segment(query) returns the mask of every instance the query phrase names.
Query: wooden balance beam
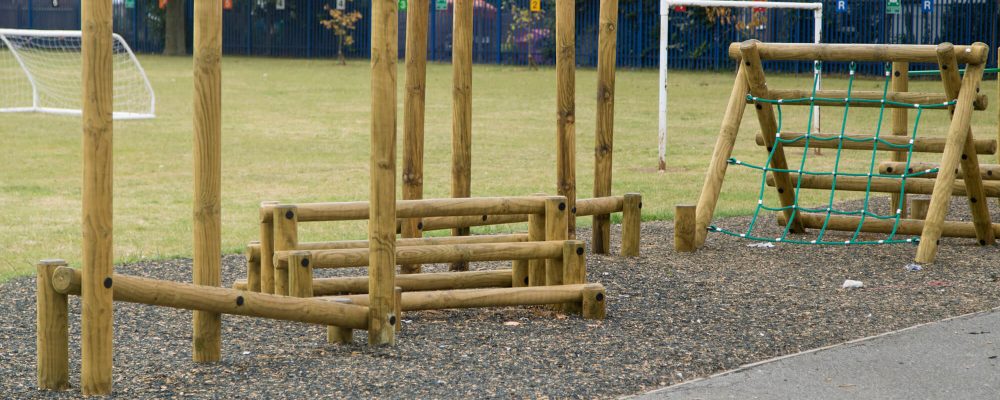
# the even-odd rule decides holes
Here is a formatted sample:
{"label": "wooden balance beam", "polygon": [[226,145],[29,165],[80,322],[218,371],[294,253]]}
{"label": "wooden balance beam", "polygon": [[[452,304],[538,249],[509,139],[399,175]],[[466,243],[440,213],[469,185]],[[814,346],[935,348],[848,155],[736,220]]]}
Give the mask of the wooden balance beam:
{"label": "wooden balance beam", "polygon": [[[545,259],[558,259],[562,257],[564,241],[560,240],[551,241],[507,243],[456,244],[412,246],[396,247],[396,264],[413,264],[465,262]],[[368,266],[370,253],[367,248],[353,249],[299,251],[280,251],[275,253],[275,268],[288,269],[288,261],[293,253],[305,253],[312,268],[346,268]]]}
{"label": "wooden balance beam", "polygon": [[[913,139],[913,152],[938,153],[943,153],[947,138],[918,138]],[[996,139],[976,139],[974,144],[977,154],[995,154],[998,146]],[[790,148],[794,147],[799,148],[805,145],[804,133],[782,133],[781,138],[785,140],[798,140],[790,143],[781,143],[782,147]],[[842,148],[846,150],[873,150],[873,141],[860,142],[844,140]],[[810,140],[808,145],[812,148],[824,148],[837,149],[840,144],[838,140]],[[907,145],[911,139],[907,136],[882,135],[880,139],[895,145]],[[813,134],[809,137],[820,139],[829,139],[838,138],[838,134]],[[765,146],[764,136],[757,134],[755,138],[756,144],[760,146]],[[887,151],[904,150],[890,147],[880,143],[878,149]],[[844,136],[849,138],[860,139],[870,138],[871,136],[845,134]]]}
{"label": "wooden balance beam", "polygon": [[[868,182],[868,177],[840,176],[837,180],[837,190],[858,191],[866,191]],[[901,181],[895,178],[871,178],[871,191],[885,193],[900,193]],[[801,187],[811,189],[831,189],[833,181],[833,176],[802,175],[801,180]],[[905,188],[905,194],[932,194],[935,181],[928,179],[908,179]],[[996,181],[982,182],[986,197],[1000,197],[1000,182]],[[952,185],[951,196],[967,196],[964,180],[955,180]],[[767,178],[767,185],[773,186],[773,177],[769,174]],[[799,174],[789,173],[794,183],[799,178]]]}
{"label": "wooden balance beam", "polygon": [[[461,244],[503,243],[516,242],[525,242],[529,240],[527,234],[500,234],[496,235],[482,235],[458,237],[437,237],[402,239],[396,241],[396,247],[428,245]],[[295,250],[326,250],[349,249],[368,249],[370,243],[366,240],[347,240],[343,241],[315,242],[306,242],[298,243]],[[260,262],[260,246],[258,242],[249,244],[246,248],[245,255],[248,262]]]}
{"label": "wooden balance beam", "polygon": [[[760,58],[764,60],[775,60],[794,61],[807,60],[857,62],[883,62],[898,61],[914,63],[920,62],[938,63],[937,45],[896,45],[874,44],[811,44],[789,43],[766,43],[760,42],[758,46]],[[984,64],[990,49],[985,46],[963,45],[954,45],[954,52],[958,63]],[[734,59],[741,59],[740,42],[730,44],[728,51],[729,56]]]}
{"label": "wooden balance beam", "polygon": [[[242,291],[233,289],[196,285],[116,274],[104,282],[105,287],[113,287],[113,299],[119,301],[175,308],[316,324],[364,330],[368,328],[368,308],[354,305],[338,304],[315,299],[290,297]],[[52,275],[52,287],[57,293],[80,296],[82,276],[80,271],[66,267],[58,267]]]}
{"label": "wooden balance beam", "polygon": [[[879,163],[878,169],[880,174],[900,174],[905,170],[910,173],[925,171],[938,168],[938,163],[916,162],[911,162],[908,168],[905,162],[889,161]],[[1000,180],[1000,165],[994,164],[981,164],[979,165],[981,179],[986,180]],[[911,177],[912,178],[936,178],[938,173],[934,172]],[[961,168],[956,171],[956,178],[965,178],[965,173]]]}
{"label": "wooden balance beam", "polygon": [[[814,96],[818,99],[813,102],[821,106],[842,106],[846,104],[842,99],[848,98],[847,90],[817,90],[814,95],[812,90],[790,89],[769,89],[766,96],[761,97],[768,100],[795,99],[808,98]],[[887,101],[903,103],[929,105],[942,104],[948,101],[944,95],[939,93],[904,92],[889,92],[884,94]],[[850,94],[850,107],[882,107],[881,101],[884,93],[880,91],[870,91],[852,90]],[[974,109],[980,111],[988,109],[988,97],[984,94],[978,94],[974,101]],[[810,102],[790,102],[781,104],[787,106],[811,106]],[[884,103],[885,108],[902,108],[909,109],[913,107],[889,103]],[[947,108],[925,108],[929,110],[947,110]],[[752,98],[747,98],[746,103],[754,103]],[[822,100],[824,99],[838,99],[836,100]]]}
{"label": "wooden balance beam", "polygon": [[[499,270],[456,272],[447,272],[397,275],[394,284],[405,292],[459,289],[503,288],[512,286],[512,269]],[[368,276],[358,276],[356,277],[317,278],[312,279],[314,296],[329,296],[347,293],[356,294],[368,293]],[[247,280],[237,280],[232,287],[237,290],[247,290]]]}
{"label": "wooden balance beam", "polygon": [[[942,228],[942,237],[977,238],[976,229],[972,222],[958,221],[944,221]],[[860,221],[860,217],[848,216],[831,216],[827,229],[839,231],[854,231]],[[894,224],[894,220],[884,220],[873,218],[866,218],[862,227],[862,232],[887,234],[891,231]],[[900,224],[896,231],[897,235],[921,235],[925,224],[923,220],[915,219],[901,219]],[[819,229],[823,227],[825,215],[813,213],[798,213],[796,219],[800,220],[807,228]],[[784,226],[788,220],[780,213],[776,218],[779,225]],[[1000,224],[992,223],[993,232],[1000,234]]]}
{"label": "wooden balance beam", "polygon": [[[546,197],[532,196],[523,196],[519,197],[495,197],[410,200],[397,200],[396,218],[410,218],[493,215],[526,214],[537,214],[544,213],[544,204]],[[364,201],[356,202],[310,203],[287,204],[297,208],[297,217],[299,222],[322,221],[367,220],[369,216],[369,203]],[[273,212],[280,205],[261,203],[261,222],[273,222]]]}

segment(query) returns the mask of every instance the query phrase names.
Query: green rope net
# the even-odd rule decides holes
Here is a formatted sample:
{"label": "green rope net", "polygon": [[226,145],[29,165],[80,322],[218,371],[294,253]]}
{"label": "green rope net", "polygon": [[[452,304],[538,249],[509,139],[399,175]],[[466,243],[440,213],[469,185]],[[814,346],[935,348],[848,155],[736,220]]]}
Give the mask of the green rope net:
{"label": "green rope net", "polygon": [[[908,178],[935,173],[937,169],[895,174],[882,174],[875,171],[877,153],[879,149],[906,152],[906,168],[902,171],[910,171],[914,142],[923,110],[945,108],[954,105],[955,101],[933,104],[904,103],[888,100],[887,95],[891,77],[890,66],[886,65],[885,78],[881,100],[851,98],[855,79],[856,63],[850,63],[847,97],[841,99],[816,97],[817,81],[823,65],[816,61],[812,94],[807,98],[779,99],[766,99],[747,95],[748,99],[755,102],[775,105],[777,112],[777,131],[775,137],[776,144],[787,144],[803,141],[802,157],[798,167],[782,169],[771,167],[775,155],[780,146],[771,146],[767,160],[763,165],[757,165],[730,158],[727,163],[761,171],[760,185],[756,208],[746,231],[738,232],[711,225],[707,230],[752,240],[799,244],[843,245],[861,245],[918,242],[919,238],[898,238],[896,234],[901,221],[906,182]],[[907,144],[891,143],[879,137],[887,105],[916,109],[915,123]],[[877,127],[873,137],[861,138],[844,135],[851,104],[874,103],[880,104]],[[839,135],[819,137],[810,134],[815,106],[819,102],[843,102],[844,108]],[[767,206],[764,201],[768,172],[775,173],[797,173],[793,204],[788,206]],[[861,210],[841,210],[833,207],[838,177],[861,177],[868,178]],[[899,203],[895,205],[894,211],[887,215],[872,212],[870,207],[872,182],[873,178],[891,178],[900,180]],[[825,207],[808,208],[798,205],[803,177],[808,175],[833,177],[829,197]],[[841,159],[845,142],[871,142],[872,148],[867,173],[853,173],[841,171]],[[837,148],[832,171],[814,171],[804,170],[811,141],[837,141]],[[782,138],[783,113],[782,104],[810,104],[806,133],[792,138]],[[762,211],[783,212],[791,209],[790,216],[780,237],[766,237],[754,235],[754,230]],[[815,239],[805,240],[789,237],[790,228],[801,213],[808,213],[825,216],[823,223]],[[850,216],[859,216],[859,223],[848,240],[828,240],[824,239],[833,215]],[[859,240],[863,225],[867,218],[882,220],[894,220],[893,228],[885,239],[875,240]]]}

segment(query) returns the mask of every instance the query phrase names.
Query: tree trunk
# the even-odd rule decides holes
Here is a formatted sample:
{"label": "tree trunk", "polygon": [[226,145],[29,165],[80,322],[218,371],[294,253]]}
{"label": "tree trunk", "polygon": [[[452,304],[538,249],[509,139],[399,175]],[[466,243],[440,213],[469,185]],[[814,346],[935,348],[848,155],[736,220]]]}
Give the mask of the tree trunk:
{"label": "tree trunk", "polygon": [[184,13],[185,5],[185,0],[169,0],[166,7],[165,18],[165,41],[163,54],[169,56],[182,55],[186,55],[186,34]]}
{"label": "tree trunk", "polygon": [[345,40],[344,36],[338,36],[337,57],[337,59],[340,65],[346,65],[346,60],[343,53],[344,41]]}

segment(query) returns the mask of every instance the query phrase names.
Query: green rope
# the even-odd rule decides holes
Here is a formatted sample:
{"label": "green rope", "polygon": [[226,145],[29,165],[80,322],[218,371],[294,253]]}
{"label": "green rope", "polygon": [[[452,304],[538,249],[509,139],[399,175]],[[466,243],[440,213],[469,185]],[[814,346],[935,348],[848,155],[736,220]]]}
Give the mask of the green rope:
{"label": "green rope", "polygon": [[[727,164],[741,166],[761,171],[761,177],[756,208],[746,231],[738,232],[711,225],[707,230],[747,239],[798,244],[856,245],[918,242],[917,238],[897,239],[896,235],[902,219],[903,198],[907,179],[938,172],[936,168],[922,171],[885,174],[875,172],[876,159],[880,144],[886,150],[906,151],[906,168],[902,171],[910,171],[915,140],[923,110],[945,108],[957,104],[956,100],[935,104],[921,104],[892,101],[887,99],[891,79],[890,66],[886,65],[885,78],[881,100],[851,98],[856,74],[856,63],[850,63],[847,97],[839,99],[817,97],[816,81],[823,66],[816,62],[812,93],[809,97],[789,99],[766,99],[748,95],[748,99],[755,102],[775,105],[777,113],[775,137],[766,161],[762,166],[730,158]],[[905,144],[891,143],[880,137],[887,106],[914,108],[917,112],[911,136]],[[812,116],[816,103],[821,102],[842,102],[844,106],[840,135],[821,137],[812,134]],[[879,104],[878,124],[873,136],[862,138],[846,136],[845,132],[851,104]],[[881,215],[870,211],[872,182],[874,178],[900,179],[900,201],[889,215]],[[834,207],[835,194],[839,177],[862,177],[867,179],[864,200],[860,210],[841,210]],[[765,205],[764,199],[767,188],[767,177],[769,172],[773,174],[796,173],[797,177],[792,205],[777,207]],[[804,176],[832,176],[832,181],[826,207],[809,208],[798,205]],[[872,143],[871,157],[867,173],[852,173],[840,171],[840,164],[845,142]],[[832,171],[811,171],[804,169],[811,140],[822,141],[837,141],[837,150]],[[809,103],[809,116],[805,135],[789,138],[783,137],[783,104],[802,104]],[[793,223],[800,213],[825,214],[822,226],[815,239],[810,240],[788,238]],[[781,235],[775,239],[753,235],[754,229],[759,219],[761,211],[788,213],[788,220]],[[860,216],[859,222],[849,240],[839,241],[823,240],[833,215],[850,216]],[[794,143],[802,141],[803,153],[797,169],[771,167],[780,145]],[[882,220],[893,220],[893,226],[886,239],[874,240],[858,240],[867,218]]]}

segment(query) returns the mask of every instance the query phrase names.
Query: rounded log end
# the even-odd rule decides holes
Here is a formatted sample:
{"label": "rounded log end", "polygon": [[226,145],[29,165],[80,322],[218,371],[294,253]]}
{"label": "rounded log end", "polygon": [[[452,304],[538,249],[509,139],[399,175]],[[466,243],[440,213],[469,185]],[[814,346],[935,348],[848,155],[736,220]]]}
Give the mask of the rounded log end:
{"label": "rounded log end", "polygon": [[749,39],[739,43],[739,49],[742,51],[747,51],[756,49],[758,47],[759,41],[755,39]]}
{"label": "rounded log end", "polygon": [[74,286],[74,282],[78,287],[79,283],[78,276],[75,270],[67,267],[60,267],[53,272],[52,279],[52,287],[57,293],[68,294]]}

